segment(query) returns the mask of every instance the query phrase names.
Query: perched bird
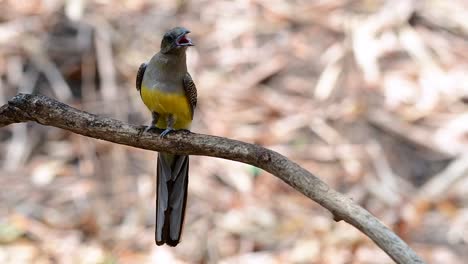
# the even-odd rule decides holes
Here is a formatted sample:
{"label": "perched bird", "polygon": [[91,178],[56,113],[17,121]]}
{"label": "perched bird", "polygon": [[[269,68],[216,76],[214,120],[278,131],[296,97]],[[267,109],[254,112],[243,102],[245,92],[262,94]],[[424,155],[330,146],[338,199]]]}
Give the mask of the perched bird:
{"label": "perched bird", "polygon": [[[176,27],[165,33],[161,43],[161,49],[146,63],[141,64],[137,74],[136,87],[140,93],[142,100],[152,114],[152,122],[144,131],[148,131],[156,127],[164,130],[160,136],[165,137],[169,132],[179,129],[189,129],[191,125],[195,108],[197,103],[197,92],[195,84],[187,70],[186,59],[186,49],[194,44],[187,36],[190,31],[182,27]],[[180,240],[184,218],[187,196],[189,161],[188,156],[170,154],[161,152],[158,156],[157,163],[157,180],[156,221],[155,240],[157,245],[163,245],[176,246]]]}

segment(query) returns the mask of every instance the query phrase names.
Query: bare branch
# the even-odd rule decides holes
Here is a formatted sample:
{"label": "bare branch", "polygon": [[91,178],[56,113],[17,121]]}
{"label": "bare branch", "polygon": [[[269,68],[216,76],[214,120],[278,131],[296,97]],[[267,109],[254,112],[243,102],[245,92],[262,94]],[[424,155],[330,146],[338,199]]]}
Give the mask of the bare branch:
{"label": "bare branch", "polygon": [[0,107],[0,127],[15,123],[34,121],[44,125],[62,128],[85,136],[143,149],[188,155],[199,155],[217,157],[246,163],[264,169],[327,209],[333,214],[336,221],[343,220],[354,226],[369,237],[397,263],[424,263],[412,249],[394,233],[371,214],[348,198],[335,191],[317,177],[278,153],[259,146],[225,138],[186,132],[171,133],[165,139],[160,139],[158,133],[142,133],[144,127],[132,125],[113,119],[100,117],[71,107],[67,105],[41,95],[19,94],[10,100],[7,105]]}

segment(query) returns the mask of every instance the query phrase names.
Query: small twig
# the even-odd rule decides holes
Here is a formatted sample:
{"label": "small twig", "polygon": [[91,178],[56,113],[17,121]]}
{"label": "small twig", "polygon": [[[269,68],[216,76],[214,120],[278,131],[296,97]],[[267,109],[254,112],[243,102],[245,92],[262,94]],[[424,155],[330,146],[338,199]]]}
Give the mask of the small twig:
{"label": "small twig", "polygon": [[0,45],[3,45],[17,43],[18,39],[26,33],[39,31],[42,25],[39,16],[35,17],[27,16],[27,17],[16,19],[15,20],[3,23],[0,23]]}
{"label": "small twig", "polygon": [[8,104],[0,107],[0,127],[19,122],[34,121],[44,125],[53,126],[71,131],[86,136],[143,149],[186,155],[201,155],[222,158],[246,163],[266,170],[330,211],[336,221],[343,220],[351,224],[368,236],[392,258],[396,263],[423,263],[422,259],[400,238],[371,214],[348,198],[332,189],[320,179],[280,154],[259,146],[225,138],[188,132],[173,133],[161,140],[158,133],[143,133],[143,127],[132,125],[113,119],[100,117],[79,110],[44,96],[38,95],[19,94],[10,100]]}
{"label": "small twig", "polygon": [[[109,32],[113,32],[109,28],[110,26],[106,23],[99,20],[94,22],[96,35],[95,39],[96,57],[97,64],[98,68],[99,76],[101,80],[101,86],[102,96],[105,100],[114,101],[119,95],[119,93],[116,82],[116,76],[114,62],[114,58],[112,52],[112,48],[111,37]],[[120,107],[116,107],[117,110]]]}
{"label": "small twig", "polygon": [[387,1],[380,11],[368,17],[364,20],[360,19],[351,24],[352,44],[354,55],[356,62],[363,72],[366,80],[367,81],[372,84],[376,84],[381,78],[381,71],[379,63],[379,58],[385,53],[378,41],[379,35],[383,32],[405,25],[413,13],[416,7],[417,1],[413,0],[398,0],[396,1]]}
{"label": "small twig", "polygon": [[57,97],[65,101],[71,98],[72,96],[71,88],[70,87],[65,80],[62,74],[55,63],[45,54],[39,52],[35,50],[29,50],[30,56],[31,61],[36,65],[37,69],[40,69],[44,74],[48,80],[52,89]]}
{"label": "small twig", "polygon": [[5,92],[6,89],[3,87],[5,86],[4,82],[0,77],[0,104],[6,103],[6,99]]}
{"label": "small twig", "polygon": [[314,93],[314,97],[318,100],[323,101],[329,98],[337,84],[343,71],[343,65],[342,60],[345,56],[347,50],[340,44],[335,44],[328,49],[326,53],[329,57],[326,66],[320,75],[315,88]]}
{"label": "small twig", "polygon": [[368,184],[369,191],[382,201],[391,206],[395,206],[397,204],[402,202],[402,193],[406,192],[408,188],[408,183],[396,175],[393,171],[388,161],[380,144],[376,141],[372,141],[371,143],[367,145],[366,149],[370,158],[372,162],[376,173],[377,179],[372,178],[368,180]]}
{"label": "small twig", "polygon": [[242,78],[242,80],[237,90],[240,89],[247,91],[249,91],[255,86],[267,79],[275,75],[279,72],[285,68],[287,62],[283,55],[277,55],[272,58],[264,61],[263,63],[259,63],[256,67],[246,73]]}
{"label": "small twig", "polygon": [[[466,40],[468,39],[468,24],[465,19],[468,13],[461,3],[464,1],[449,1],[445,2],[427,1],[418,7],[410,20],[414,24],[421,24],[433,30],[444,31]],[[457,14],[455,15],[445,15],[447,14]]]}
{"label": "small twig", "polygon": [[368,121],[373,125],[387,132],[397,136],[400,138],[420,147],[431,150],[439,155],[444,158],[451,158],[452,155],[439,147],[435,143],[432,139],[432,135],[428,132],[422,129],[407,123],[403,122],[397,118],[384,111],[375,109],[369,112],[367,116]]}
{"label": "small twig", "polygon": [[448,190],[463,178],[468,176],[468,153],[462,155],[458,158],[453,161],[440,173],[435,176],[429,181],[420,188],[417,198],[431,201],[435,201],[440,199],[441,195],[446,194]]}

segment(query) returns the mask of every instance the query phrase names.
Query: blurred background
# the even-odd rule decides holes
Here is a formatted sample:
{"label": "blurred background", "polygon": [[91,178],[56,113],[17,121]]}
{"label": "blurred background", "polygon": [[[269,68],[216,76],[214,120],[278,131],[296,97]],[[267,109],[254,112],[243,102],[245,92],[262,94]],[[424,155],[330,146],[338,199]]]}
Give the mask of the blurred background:
{"label": "blurred background", "polygon": [[[392,1],[344,0],[312,1],[300,0],[160,1],[138,0],[0,0],[0,105],[18,93],[37,93],[49,96],[83,110],[135,124],[149,124],[150,115],[135,89],[135,78],[138,66],[159,50],[162,33],[179,24],[190,29],[195,46],[188,51],[189,69],[198,87],[199,101],[192,131],[231,138],[262,145],[285,155],[370,211],[396,232],[429,263],[464,263],[468,257],[468,6],[465,0]],[[14,125],[0,129],[0,263],[392,263],[389,257],[355,228],[343,222],[334,223],[331,214],[278,179],[252,166],[208,157],[192,157],[187,214],[182,242],[177,248],[155,247],[154,239],[156,153],[87,138],[58,129],[30,123]]]}

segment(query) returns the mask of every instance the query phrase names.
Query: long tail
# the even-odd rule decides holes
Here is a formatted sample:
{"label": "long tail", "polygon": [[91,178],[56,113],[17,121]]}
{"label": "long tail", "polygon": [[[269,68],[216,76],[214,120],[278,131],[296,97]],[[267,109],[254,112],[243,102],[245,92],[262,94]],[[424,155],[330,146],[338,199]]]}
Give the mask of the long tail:
{"label": "long tail", "polygon": [[176,246],[180,240],[185,213],[187,196],[189,161],[189,156],[183,156],[164,153],[159,153],[157,163],[157,189],[156,212],[156,221],[155,240],[157,245],[162,245],[165,243],[170,246]]}

